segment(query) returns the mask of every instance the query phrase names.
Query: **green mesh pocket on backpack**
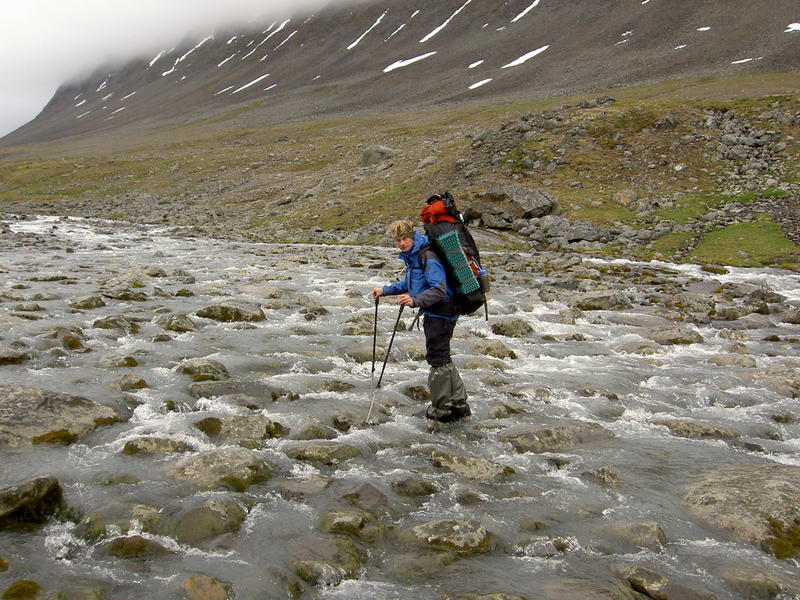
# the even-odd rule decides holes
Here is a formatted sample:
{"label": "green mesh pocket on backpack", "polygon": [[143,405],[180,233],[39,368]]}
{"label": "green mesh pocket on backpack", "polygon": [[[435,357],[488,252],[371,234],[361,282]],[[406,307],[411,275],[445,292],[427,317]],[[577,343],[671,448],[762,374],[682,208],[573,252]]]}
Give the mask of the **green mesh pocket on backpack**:
{"label": "green mesh pocket on backpack", "polygon": [[448,232],[437,237],[436,240],[442,250],[444,250],[446,259],[452,272],[459,284],[457,291],[462,294],[468,294],[478,290],[480,286],[461,246],[457,232]]}

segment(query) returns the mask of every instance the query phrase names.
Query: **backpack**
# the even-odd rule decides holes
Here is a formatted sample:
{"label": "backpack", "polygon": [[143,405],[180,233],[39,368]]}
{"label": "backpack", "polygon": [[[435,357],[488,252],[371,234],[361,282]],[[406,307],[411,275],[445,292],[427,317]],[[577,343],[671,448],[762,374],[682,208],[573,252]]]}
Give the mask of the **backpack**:
{"label": "backpack", "polygon": [[480,253],[456,206],[454,198],[448,191],[443,194],[431,196],[421,212],[425,232],[430,241],[420,252],[421,263],[424,269],[425,251],[429,249],[435,253],[444,267],[449,286],[453,292],[452,307],[452,314],[461,315],[470,315],[483,306],[488,321],[488,310],[486,296],[490,287],[488,273],[480,266]]}

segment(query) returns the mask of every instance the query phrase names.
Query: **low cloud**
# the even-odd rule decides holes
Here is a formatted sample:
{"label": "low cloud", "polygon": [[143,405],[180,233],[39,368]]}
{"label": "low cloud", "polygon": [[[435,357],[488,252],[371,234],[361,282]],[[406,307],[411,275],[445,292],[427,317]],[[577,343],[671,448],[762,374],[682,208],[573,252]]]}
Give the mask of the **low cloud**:
{"label": "low cloud", "polygon": [[354,3],[358,0],[113,0],[3,0],[3,17],[0,21],[0,114],[0,137],[35,117],[61,84],[81,77],[106,64],[122,63],[136,57],[150,58],[162,50],[168,50],[190,35],[204,35],[228,28],[245,26],[250,22],[298,13],[309,13],[331,5]]}

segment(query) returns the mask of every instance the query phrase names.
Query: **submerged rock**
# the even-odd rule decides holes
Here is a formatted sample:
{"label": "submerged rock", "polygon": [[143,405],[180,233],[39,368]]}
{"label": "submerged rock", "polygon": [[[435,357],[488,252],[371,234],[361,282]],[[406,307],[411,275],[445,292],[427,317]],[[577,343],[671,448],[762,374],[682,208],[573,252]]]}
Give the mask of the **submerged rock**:
{"label": "submerged rock", "polygon": [[492,323],[491,328],[492,332],[498,335],[515,338],[522,337],[533,332],[533,329],[527,321],[517,318],[506,318]]}
{"label": "submerged rock", "polygon": [[500,439],[509,443],[519,452],[540,452],[557,451],[573,447],[580,444],[596,441],[613,439],[615,437],[612,432],[595,423],[577,421],[572,423],[545,427],[531,425],[514,427],[500,433]]}
{"label": "submerged rock", "polygon": [[86,296],[76,297],[67,302],[68,306],[76,310],[87,310],[102,307],[106,305],[101,296],[97,295],[90,295]]}
{"label": "submerged rock", "polygon": [[158,454],[181,453],[193,450],[192,446],[187,443],[164,438],[152,437],[142,437],[126,442],[120,453],[127,455],[148,454]]}
{"label": "submerged rock", "polygon": [[514,469],[485,459],[473,457],[452,455],[447,453],[435,451],[431,456],[431,462],[436,467],[441,468],[466,478],[484,481],[496,481],[508,478],[516,473]]}
{"label": "submerged rock", "polygon": [[62,488],[57,479],[50,477],[41,477],[10,487],[0,489],[0,528],[11,525],[30,523],[41,523],[61,506],[63,497]]}
{"label": "submerged rock", "polygon": [[596,531],[602,536],[601,546],[606,546],[614,553],[632,553],[644,548],[657,552],[661,551],[667,543],[667,538],[663,528],[656,522],[613,522],[599,526]]}
{"label": "submerged rock", "polygon": [[323,440],[319,441],[294,442],[283,449],[284,453],[289,457],[296,460],[315,462],[331,465],[361,456],[362,452],[358,449],[352,446],[342,443],[331,441]]}
{"label": "submerged rock", "polygon": [[767,552],[779,558],[789,558],[800,554],[800,467],[769,464],[761,464],[722,468],[706,473],[704,477],[686,488],[682,501],[695,516],[715,527],[724,529],[740,539],[757,545]]}
{"label": "submerged rock", "polygon": [[222,322],[256,322],[265,320],[265,316],[259,305],[254,303],[241,300],[226,300],[198,310],[196,314],[200,317],[206,318]]}
{"label": "submerged rock", "polygon": [[242,491],[254,483],[266,480],[272,476],[270,464],[259,455],[244,448],[224,448],[201,453],[182,460],[168,472],[169,476],[184,480],[204,488],[228,488],[238,491]]}
{"label": "submerged rock", "polygon": [[643,594],[649,598],[656,598],[688,600],[715,600],[716,596],[706,592],[700,592],[674,582],[665,576],[640,566],[627,566],[619,570],[621,575],[630,585],[634,590]]}
{"label": "submerged rock", "polygon": [[87,398],[47,390],[0,382],[0,447],[20,447],[44,443],[70,444],[99,427],[117,422],[120,418],[116,410]]}
{"label": "submerged rock", "polygon": [[225,366],[220,362],[212,359],[202,358],[194,358],[186,361],[178,367],[178,372],[187,375],[197,382],[206,381],[222,381],[230,378],[230,374]]}
{"label": "submerged rock", "polygon": [[247,516],[247,511],[241,503],[233,499],[216,497],[204,500],[201,504],[169,514],[163,517],[156,530],[159,534],[168,536],[183,544],[197,545],[226,533],[237,531],[244,522]]}
{"label": "submerged rock", "polygon": [[600,310],[618,310],[632,308],[631,302],[627,295],[618,290],[595,290],[590,292],[575,295],[571,301],[572,306],[581,310],[587,311]]}
{"label": "submerged rock", "polygon": [[163,315],[155,318],[154,323],[163,329],[169,331],[173,331],[181,333],[196,331],[197,327],[190,317],[184,314],[174,314],[170,315]]}
{"label": "submerged rock", "polygon": [[704,439],[708,438],[717,439],[734,439],[739,437],[738,433],[724,428],[695,422],[675,420],[659,420],[653,424],[666,426],[674,435],[681,437],[696,439]]}
{"label": "submerged rock", "polygon": [[489,552],[493,549],[495,541],[495,535],[478,522],[465,520],[449,520],[444,519],[426,522],[404,531],[400,532],[400,539],[410,544],[462,554],[472,554]]}
{"label": "submerged rock", "polygon": [[241,443],[241,442],[254,441],[284,436],[285,430],[282,425],[260,414],[255,415],[226,417],[209,417],[193,424],[199,429],[211,437],[218,436]]}
{"label": "submerged rock", "polygon": [[641,336],[654,341],[662,345],[676,345],[701,343],[704,341],[702,335],[696,331],[683,327],[667,327],[651,329],[643,329],[638,332]]}
{"label": "submerged rock", "polygon": [[230,583],[226,583],[204,575],[196,575],[183,580],[181,586],[188,600],[226,600],[231,597],[231,591],[232,587]]}
{"label": "submerged rock", "polygon": [[326,533],[343,534],[368,542],[375,542],[384,538],[384,526],[376,520],[372,514],[366,511],[357,509],[338,509],[324,513],[320,519],[320,530]]}
{"label": "submerged rock", "polygon": [[306,537],[292,541],[289,547],[290,564],[296,575],[305,581],[313,585],[335,585],[346,579],[351,579],[356,577],[361,564],[359,553],[355,545],[348,539],[340,537]]}
{"label": "submerged rock", "polygon": [[18,364],[28,359],[29,355],[27,353],[6,345],[0,343],[0,365]]}
{"label": "submerged rock", "polygon": [[101,549],[109,555],[117,558],[132,559],[149,559],[174,553],[157,542],[138,535],[132,535],[118,538],[107,543]]}

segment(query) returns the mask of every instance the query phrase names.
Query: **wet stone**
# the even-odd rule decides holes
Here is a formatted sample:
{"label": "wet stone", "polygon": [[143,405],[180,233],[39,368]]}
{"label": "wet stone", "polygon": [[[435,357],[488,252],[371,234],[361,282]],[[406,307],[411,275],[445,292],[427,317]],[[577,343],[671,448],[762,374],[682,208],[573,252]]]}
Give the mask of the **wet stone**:
{"label": "wet stone", "polygon": [[481,524],[475,521],[441,519],[427,522],[408,529],[400,533],[401,540],[415,545],[462,554],[484,553],[489,552],[494,548],[495,536]]}
{"label": "wet stone", "polygon": [[358,449],[349,445],[337,442],[336,441],[321,441],[293,442],[283,449],[284,453],[290,458],[297,460],[322,463],[328,465],[332,465],[355,458],[360,457],[363,453]]}
{"label": "wet stone", "polygon": [[181,582],[181,587],[188,600],[229,600],[231,596],[232,585],[204,575],[198,575],[187,578]]}
{"label": "wet stone", "polygon": [[5,589],[2,595],[3,600],[35,600],[40,597],[42,588],[36,581],[23,579],[14,582]]}
{"label": "wet stone", "polygon": [[168,471],[168,475],[208,489],[219,488],[225,488],[242,491],[254,483],[267,480],[272,476],[272,467],[267,461],[257,454],[242,448],[225,448],[218,450],[212,450],[185,458]]}
{"label": "wet stone", "polygon": [[610,431],[595,423],[583,422],[575,422],[547,427],[533,426],[520,426],[511,428],[501,433],[500,438],[504,441],[508,442],[519,452],[540,452],[557,451],[586,443],[615,438],[614,434]]}
{"label": "wet stone", "polygon": [[27,352],[21,351],[7,345],[0,343],[0,366],[4,365],[17,364],[29,359],[29,355]]}
{"label": "wet stone", "polygon": [[372,514],[366,511],[355,509],[339,509],[323,513],[320,519],[320,530],[325,533],[344,534],[366,542],[375,542],[384,538],[384,526],[376,520]]}
{"label": "wet stone", "polygon": [[513,468],[495,463],[488,460],[475,457],[453,455],[437,451],[432,453],[431,458],[431,462],[434,466],[467,478],[484,481],[497,481],[502,480],[514,475],[516,472]]}
{"label": "wet stone", "polygon": [[620,569],[620,573],[635,591],[645,594],[648,598],[659,598],[689,600],[715,600],[716,596],[707,592],[701,592],[673,582],[665,576],[652,571],[643,567],[629,566]]}
{"label": "wet stone", "polygon": [[63,495],[62,487],[54,477],[41,477],[10,487],[0,489],[0,528],[18,524],[33,523],[41,523],[61,506]]}
{"label": "wet stone", "polygon": [[148,454],[160,454],[181,453],[193,450],[192,446],[184,442],[177,441],[163,438],[151,437],[145,437],[134,440],[127,441],[120,453],[127,455]]}
{"label": "wet stone", "polygon": [[101,296],[97,295],[91,295],[87,296],[83,296],[74,298],[68,301],[68,306],[73,309],[78,310],[88,310],[102,307],[106,305]]}
{"label": "wet stone", "polygon": [[158,533],[174,539],[182,544],[198,545],[224,534],[237,531],[245,521],[247,514],[245,507],[235,499],[214,497],[203,501],[200,505],[174,512],[167,510],[156,529]]}
{"label": "wet stone", "polygon": [[121,537],[105,544],[102,548],[104,552],[113,557],[125,559],[149,559],[173,553],[157,542],[137,535],[131,535],[133,536]]}
{"label": "wet stone", "polygon": [[265,320],[265,316],[259,305],[251,302],[236,300],[227,300],[206,307],[197,311],[197,316],[223,322],[256,322]]}
{"label": "wet stone", "polygon": [[359,553],[356,547],[350,540],[340,537],[306,537],[292,541],[289,546],[290,564],[295,574],[303,580],[313,585],[335,585],[345,579],[351,579],[356,577],[361,564]]}
{"label": "wet stone", "polygon": [[393,490],[400,495],[415,498],[429,496],[441,491],[439,487],[426,479],[415,477],[409,477],[393,481],[391,485]]}
{"label": "wet stone", "polygon": [[221,362],[211,359],[199,358],[195,358],[186,361],[177,368],[179,372],[189,376],[195,381],[222,381],[230,378],[230,374],[225,366]]}
{"label": "wet stone", "polygon": [[121,420],[116,410],[87,398],[35,388],[0,382],[0,447],[22,447],[37,443],[70,443],[79,439],[99,427]]}
{"label": "wet stone", "polygon": [[181,333],[197,331],[197,327],[193,320],[188,316],[184,314],[173,314],[169,315],[162,315],[155,318],[153,323],[165,330]]}

